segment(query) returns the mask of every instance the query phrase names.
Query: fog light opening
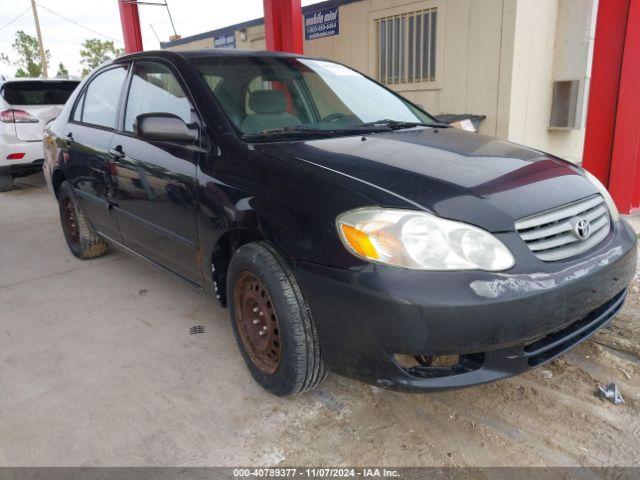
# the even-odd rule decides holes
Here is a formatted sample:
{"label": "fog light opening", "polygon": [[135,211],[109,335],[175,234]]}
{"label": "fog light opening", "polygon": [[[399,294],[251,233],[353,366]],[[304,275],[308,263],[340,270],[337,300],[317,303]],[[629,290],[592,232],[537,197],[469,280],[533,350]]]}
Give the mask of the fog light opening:
{"label": "fog light opening", "polygon": [[456,355],[440,355],[442,356],[420,355],[394,354],[394,359],[396,364],[409,375],[423,379],[430,378],[446,377],[474,371],[482,367],[485,357],[484,353],[476,353],[478,354]]}
{"label": "fog light opening", "polygon": [[419,361],[417,356],[401,354],[395,354],[394,359],[397,365],[406,370],[421,365]]}
{"label": "fog light opening", "polygon": [[430,356],[422,355],[415,357],[416,361],[422,366],[429,367],[452,367],[460,363],[460,355],[454,355]]}

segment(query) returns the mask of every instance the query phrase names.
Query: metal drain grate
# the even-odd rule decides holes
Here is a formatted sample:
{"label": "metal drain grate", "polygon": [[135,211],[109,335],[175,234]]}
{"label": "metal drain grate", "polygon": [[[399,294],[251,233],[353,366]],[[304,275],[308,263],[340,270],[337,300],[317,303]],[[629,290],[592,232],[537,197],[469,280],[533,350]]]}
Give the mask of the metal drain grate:
{"label": "metal drain grate", "polygon": [[190,328],[190,335],[204,334],[205,333],[205,329],[204,326],[200,325],[198,325]]}

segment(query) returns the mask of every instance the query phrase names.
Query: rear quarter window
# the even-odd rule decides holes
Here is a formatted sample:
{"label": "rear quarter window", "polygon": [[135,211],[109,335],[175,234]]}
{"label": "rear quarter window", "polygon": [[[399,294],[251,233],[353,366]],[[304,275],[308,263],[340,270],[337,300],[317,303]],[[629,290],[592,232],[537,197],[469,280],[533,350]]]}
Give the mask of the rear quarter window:
{"label": "rear quarter window", "polygon": [[60,105],[64,104],[80,82],[57,82],[25,81],[23,82],[7,82],[2,85],[1,94],[4,100],[11,105]]}

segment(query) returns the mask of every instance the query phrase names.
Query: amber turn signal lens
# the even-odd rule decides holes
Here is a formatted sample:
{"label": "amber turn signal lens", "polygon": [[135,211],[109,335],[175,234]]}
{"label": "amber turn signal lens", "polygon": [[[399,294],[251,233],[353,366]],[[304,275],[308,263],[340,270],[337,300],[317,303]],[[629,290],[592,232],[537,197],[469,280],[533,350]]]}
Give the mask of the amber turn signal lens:
{"label": "amber turn signal lens", "polygon": [[345,238],[351,247],[359,254],[366,258],[375,259],[380,259],[375,247],[367,235],[363,232],[349,225],[343,224],[341,227]]}

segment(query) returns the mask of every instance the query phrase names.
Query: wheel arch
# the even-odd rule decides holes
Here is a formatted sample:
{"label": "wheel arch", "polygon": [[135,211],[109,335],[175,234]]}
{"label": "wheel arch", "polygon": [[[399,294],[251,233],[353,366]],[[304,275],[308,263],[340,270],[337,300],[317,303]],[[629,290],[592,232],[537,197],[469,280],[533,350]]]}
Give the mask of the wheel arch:
{"label": "wheel arch", "polygon": [[246,226],[240,226],[227,230],[224,234],[219,237],[212,249],[209,256],[209,262],[211,269],[211,276],[213,283],[214,291],[216,298],[224,308],[227,302],[227,275],[229,264],[234,253],[242,246],[248,243],[259,241],[268,241],[264,236],[255,229],[249,228]]}
{"label": "wheel arch", "polygon": [[52,186],[56,199],[59,197],[59,193],[60,187],[66,178],[63,172],[57,167],[53,172],[51,176],[51,182]]}

